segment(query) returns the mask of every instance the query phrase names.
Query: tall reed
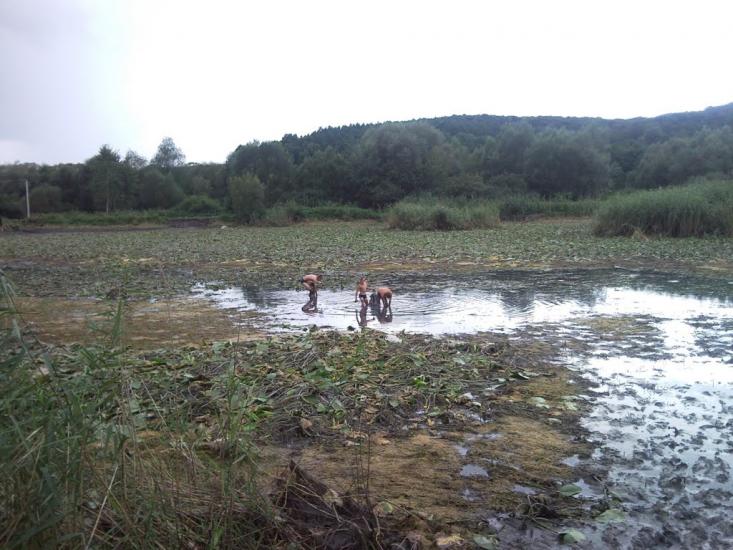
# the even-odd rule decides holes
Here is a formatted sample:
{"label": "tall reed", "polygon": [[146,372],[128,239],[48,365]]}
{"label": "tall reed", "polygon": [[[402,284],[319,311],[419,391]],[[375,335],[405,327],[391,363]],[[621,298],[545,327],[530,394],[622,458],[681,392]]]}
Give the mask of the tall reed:
{"label": "tall reed", "polygon": [[497,206],[493,203],[486,201],[442,201],[427,198],[416,200],[404,200],[397,203],[388,209],[386,213],[386,220],[389,227],[394,229],[411,230],[459,230],[489,228],[496,227],[499,223],[499,215]]}
{"label": "tall reed", "polygon": [[602,236],[628,236],[638,232],[643,234],[673,237],[700,237],[708,235],[728,236],[733,235],[733,181],[706,181],[692,183],[687,185],[647,191],[639,191],[609,198],[598,211],[595,219],[594,234]]}

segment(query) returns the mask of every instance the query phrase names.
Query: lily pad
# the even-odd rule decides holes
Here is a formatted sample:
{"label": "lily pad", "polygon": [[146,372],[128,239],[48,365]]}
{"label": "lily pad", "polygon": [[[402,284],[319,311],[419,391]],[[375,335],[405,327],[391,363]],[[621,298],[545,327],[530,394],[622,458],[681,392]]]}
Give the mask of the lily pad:
{"label": "lily pad", "polygon": [[621,522],[626,519],[626,515],[622,510],[610,508],[605,511],[595,518],[597,522],[606,523],[610,523]]}
{"label": "lily pad", "polygon": [[581,532],[575,529],[568,529],[570,530],[560,533],[560,539],[562,543],[567,544],[572,544],[580,542],[586,540],[586,536]]}
{"label": "lily pad", "polygon": [[475,534],[473,537],[473,541],[476,546],[483,549],[488,550],[494,550],[498,548],[498,544],[495,538],[492,537],[490,538],[483,535]]}
{"label": "lily pad", "polygon": [[563,496],[571,497],[579,494],[582,492],[582,488],[577,485],[573,484],[566,484],[559,489],[559,493]]}

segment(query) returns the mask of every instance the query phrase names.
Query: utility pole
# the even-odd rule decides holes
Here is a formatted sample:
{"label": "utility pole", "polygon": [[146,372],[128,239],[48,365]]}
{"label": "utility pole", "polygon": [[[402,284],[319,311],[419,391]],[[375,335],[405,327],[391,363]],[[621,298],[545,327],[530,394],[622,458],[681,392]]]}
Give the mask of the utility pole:
{"label": "utility pole", "polygon": [[31,216],[30,211],[29,190],[29,186],[28,181],[26,178],[25,183],[26,199],[27,219],[30,219]]}

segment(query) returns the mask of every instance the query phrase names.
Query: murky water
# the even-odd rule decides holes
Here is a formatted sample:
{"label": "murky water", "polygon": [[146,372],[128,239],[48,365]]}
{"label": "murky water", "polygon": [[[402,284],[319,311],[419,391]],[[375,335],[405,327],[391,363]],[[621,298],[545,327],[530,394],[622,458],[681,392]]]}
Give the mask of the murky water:
{"label": "murky water", "polygon": [[[590,397],[592,410],[583,421],[599,447],[591,461],[608,467],[610,488],[622,498],[627,521],[610,524],[587,525],[583,529],[593,545],[640,548],[655,547],[705,548],[733,547],[733,363],[733,281],[650,272],[601,271],[501,272],[462,277],[426,276],[373,282],[391,286],[395,292],[391,316],[375,310],[361,311],[353,301],[353,290],[320,290],[318,310],[312,314],[300,311],[308,294],[286,289],[246,288],[213,289],[200,284],[193,292],[225,308],[260,312],[255,322],[273,330],[301,329],[311,325],[343,329],[365,326],[394,333],[402,330],[440,335],[488,331],[544,337],[564,347],[564,362],[598,384]],[[579,498],[598,499],[603,493],[593,480],[578,479],[574,482],[585,489]],[[568,466],[583,465],[576,456],[567,458]]]}

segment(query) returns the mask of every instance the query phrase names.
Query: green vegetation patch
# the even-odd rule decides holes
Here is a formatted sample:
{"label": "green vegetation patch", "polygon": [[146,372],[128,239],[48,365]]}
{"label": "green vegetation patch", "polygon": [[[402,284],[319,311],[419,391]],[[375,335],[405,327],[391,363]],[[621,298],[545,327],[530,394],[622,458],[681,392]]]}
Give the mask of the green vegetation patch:
{"label": "green vegetation patch", "polygon": [[[372,540],[371,548],[399,537],[391,515],[376,522],[372,502],[362,496],[360,484],[352,497],[337,493],[293,464],[273,481],[260,449],[273,443],[289,442],[288,453],[315,440],[360,449],[374,429],[400,438],[437,424],[458,431],[477,425],[476,417],[488,418],[499,414],[498,397],[542,374],[519,369],[503,357],[507,347],[476,338],[464,341],[403,336],[396,342],[371,331],[349,334],[314,332],[293,336],[281,336],[237,345],[226,343],[136,353],[120,346],[124,301],[118,301],[111,316],[111,328],[95,345],[48,347],[26,335],[14,305],[12,291],[0,272],[0,474],[7,482],[0,486],[1,545],[43,547],[63,544],[128,547],[190,545],[220,547],[322,547],[323,538],[346,527],[356,540]],[[527,414],[551,430],[550,417],[537,419],[536,410],[511,402],[513,414]]]}
{"label": "green vegetation patch", "polygon": [[486,201],[461,202],[457,201],[439,201],[427,199],[419,200],[403,200],[389,208],[386,214],[386,220],[389,227],[394,229],[413,230],[437,230],[442,231],[455,230],[482,229],[496,227],[499,222],[499,214],[497,206],[493,203]]}
{"label": "green vegetation patch", "polygon": [[519,195],[500,200],[500,220],[523,220],[534,217],[579,217],[592,216],[601,203],[598,199],[582,199],[574,200],[566,198],[543,199],[537,196],[527,195]]}
{"label": "green vegetation patch", "polygon": [[389,230],[379,223],[363,222],[317,223],[286,227],[214,227],[183,230],[168,228],[146,231],[89,231],[28,234],[10,231],[0,235],[0,258],[22,293],[37,296],[105,296],[125,281],[129,296],[169,296],[188,292],[193,284],[200,281],[220,281],[224,284],[266,284],[271,287],[296,288],[298,278],[305,270],[324,272],[326,288],[354,285],[356,271],[411,271],[468,269],[621,266],[666,269],[693,269],[707,268],[727,273],[733,268],[733,240],[726,237],[708,237],[697,239],[596,237],[592,234],[590,220],[548,221],[505,223],[495,229],[435,232],[401,231]]}
{"label": "green vegetation patch", "polygon": [[700,237],[708,235],[733,236],[733,181],[710,181],[651,191],[641,191],[609,198],[599,210],[596,217],[594,231],[596,235],[609,236],[630,236],[636,234],[676,237]]}

